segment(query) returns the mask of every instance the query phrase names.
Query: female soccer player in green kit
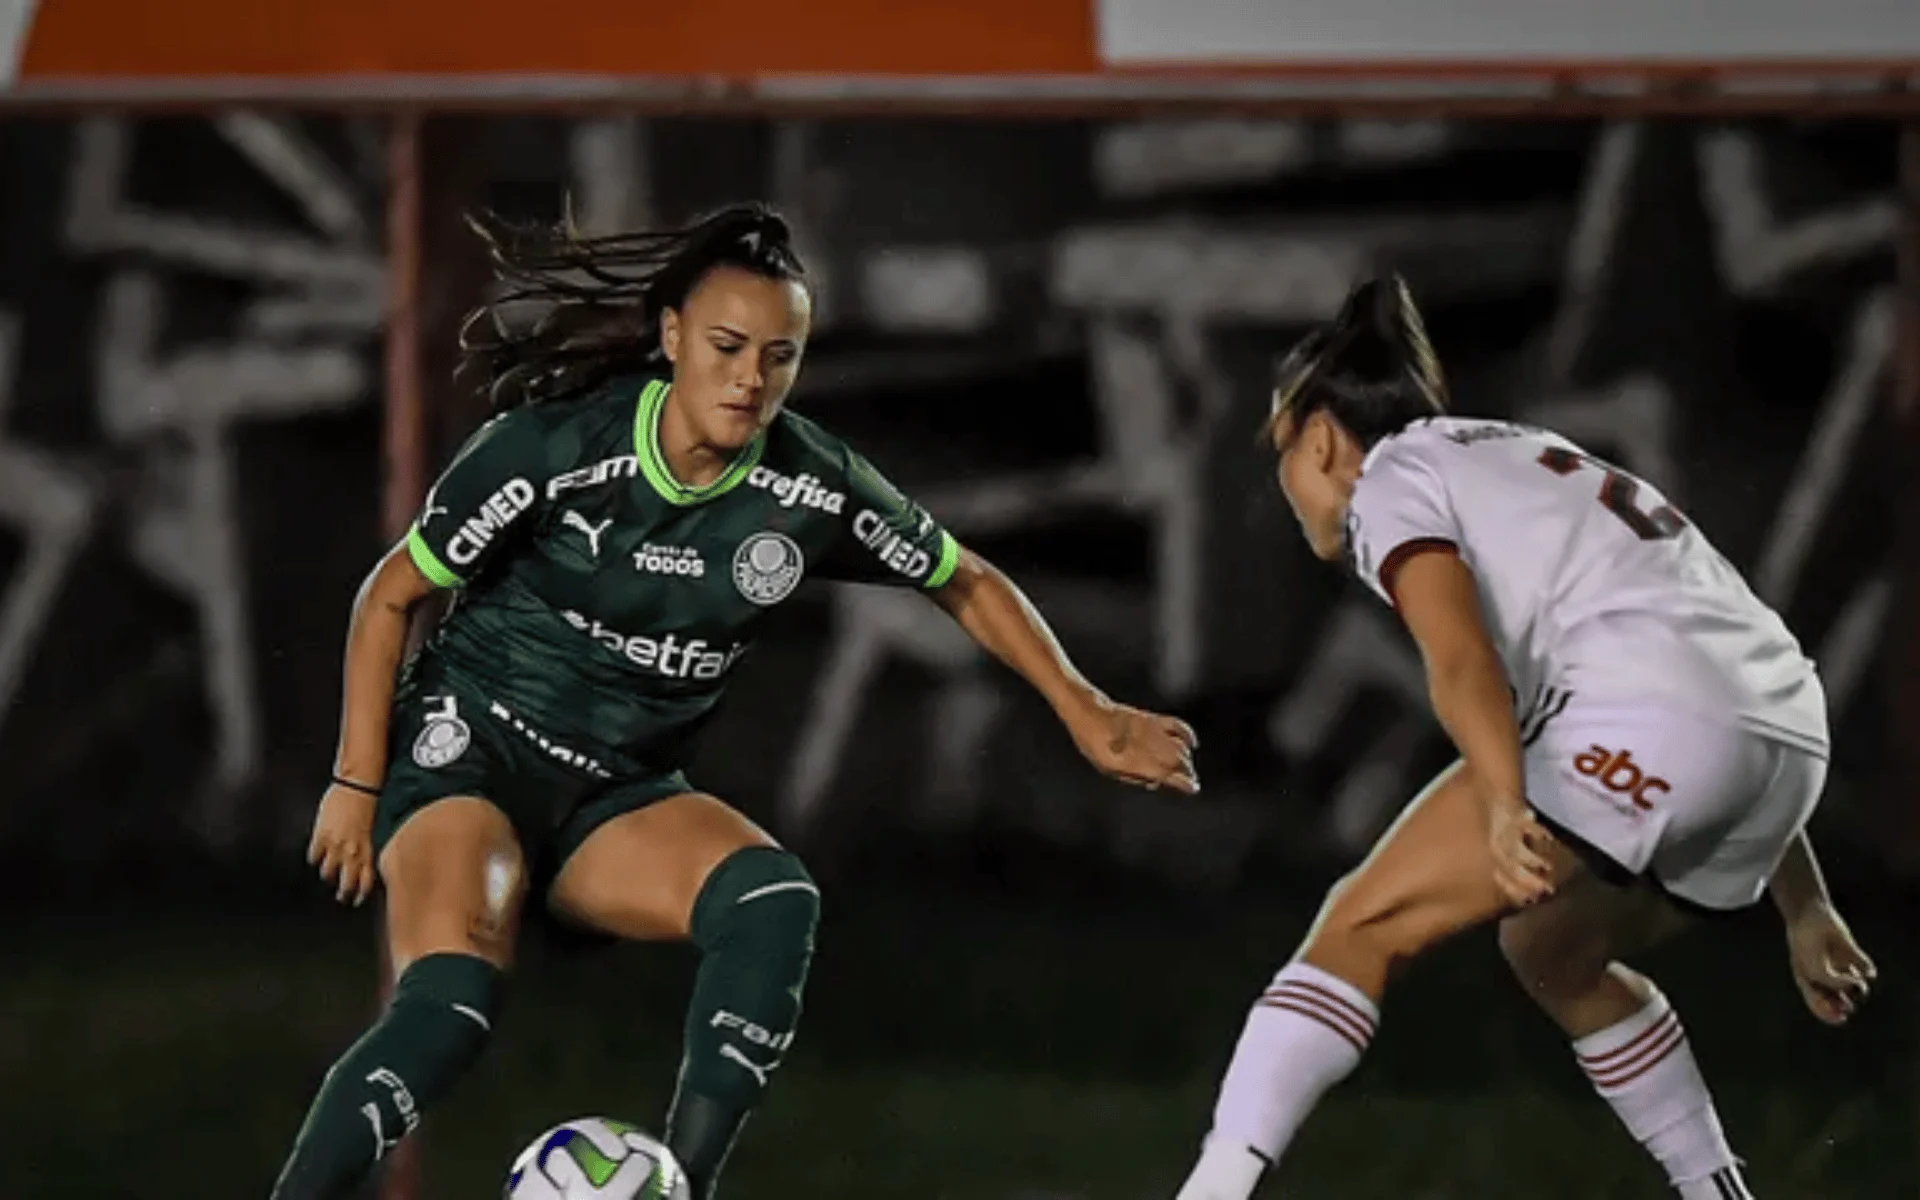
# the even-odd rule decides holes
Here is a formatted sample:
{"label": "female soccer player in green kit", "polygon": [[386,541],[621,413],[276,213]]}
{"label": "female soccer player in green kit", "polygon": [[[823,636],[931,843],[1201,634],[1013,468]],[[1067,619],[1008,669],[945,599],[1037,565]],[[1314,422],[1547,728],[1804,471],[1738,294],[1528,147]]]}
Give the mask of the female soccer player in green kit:
{"label": "female soccer player in green kit", "polygon": [[[1109,777],[1193,793],[1193,733],[1183,722],[1113,702],[1076,671],[1036,611],[1004,575],[964,547],[839,439],[783,407],[807,345],[811,301],[783,219],[759,206],[734,206],[676,232],[584,240],[567,231],[482,227],[507,294],[469,320],[466,365],[484,374],[499,414],[471,438],[434,486],[409,535],[380,561],[358,593],[348,636],[342,728],[332,785],[321,800],[308,856],[343,901],[359,902],[383,881],[396,984],[389,1008],[329,1071],[273,1192],[274,1200],[330,1200],[348,1193],[474,1060],[490,1033],[527,894],[560,916],[598,932],[635,940],[689,939],[702,951],[665,1138],[706,1200],[738,1130],[794,1036],[820,896],[799,860],[723,801],[698,791],[681,772],[691,736],[712,712],[757,623],[807,576],[919,588],[1049,702],[1086,758]],[[410,614],[439,588],[457,589],[455,604],[419,655],[400,668]],[[515,331],[501,312],[526,303],[546,309],[538,323]]]}

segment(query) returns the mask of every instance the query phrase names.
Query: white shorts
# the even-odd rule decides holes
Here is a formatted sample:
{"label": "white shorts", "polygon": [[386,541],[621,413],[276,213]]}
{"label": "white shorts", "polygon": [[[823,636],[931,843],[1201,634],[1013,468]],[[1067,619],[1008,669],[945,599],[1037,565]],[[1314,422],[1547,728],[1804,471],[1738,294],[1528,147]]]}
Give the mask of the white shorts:
{"label": "white shorts", "polygon": [[1549,823],[1572,835],[1617,867],[1615,881],[1645,876],[1679,900],[1712,910],[1736,910],[1760,900],[1791,839],[1802,829],[1819,802],[1828,765],[1823,757],[1741,727],[1731,717],[1718,719],[1662,702],[1630,703],[1612,699],[1583,703],[1576,697],[1540,728],[1524,753],[1530,804]]}

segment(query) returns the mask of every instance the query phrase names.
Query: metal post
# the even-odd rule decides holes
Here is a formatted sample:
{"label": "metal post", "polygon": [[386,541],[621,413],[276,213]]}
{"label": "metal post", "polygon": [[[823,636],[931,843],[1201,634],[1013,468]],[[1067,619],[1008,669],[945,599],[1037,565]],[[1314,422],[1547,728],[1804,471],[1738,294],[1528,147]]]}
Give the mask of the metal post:
{"label": "metal post", "polygon": [[388,294],[385,352],[386,397],[383,442],[385,477],[382,532],[390,540],[403,536],[425,493],[427,470],[427,417],[423,401],[420,338],[422,201],[420,117],[409,112],[395,117],[389,141],[387,228]]}

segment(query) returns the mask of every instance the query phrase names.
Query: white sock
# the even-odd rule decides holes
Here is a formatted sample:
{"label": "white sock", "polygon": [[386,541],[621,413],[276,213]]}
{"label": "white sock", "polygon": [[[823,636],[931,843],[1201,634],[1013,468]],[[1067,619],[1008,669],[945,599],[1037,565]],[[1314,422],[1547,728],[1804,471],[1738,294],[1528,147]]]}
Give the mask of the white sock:
{"label": "white sock", "polygon": [[1277,1160],[1322,1095],[1353,1070],[1372,1037],[1378,1020],[1377,1008],[1368,996],[1342,979],[1302,962],[1284,967],[1251,1010],[1220,1089],[1212,1127],[1199,1161],[1175,1200],[1248,1200],[1264,1168]]}
{"label": "white sock", "polygon": [[1573,1047],[1582,1068],[1633,1135],[1661,1163],[1682,1200],[1751,1200],[1680,1022],[1665,997],[1657,991],[1646,1007],[1622,1022],[1575,1041]]}

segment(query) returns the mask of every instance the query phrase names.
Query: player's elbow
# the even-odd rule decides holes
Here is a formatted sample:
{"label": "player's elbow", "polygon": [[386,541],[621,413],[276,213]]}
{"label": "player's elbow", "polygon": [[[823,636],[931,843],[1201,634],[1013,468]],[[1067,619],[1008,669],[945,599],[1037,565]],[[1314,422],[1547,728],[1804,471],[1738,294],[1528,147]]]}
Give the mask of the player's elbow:
{"label": "player's elbow", "polygon": [[372,610],[407,616],[434,590],[434,586],[415,564],[404,542],[389,550],[367,575],[356,601],[356,607],[363,611]]}

